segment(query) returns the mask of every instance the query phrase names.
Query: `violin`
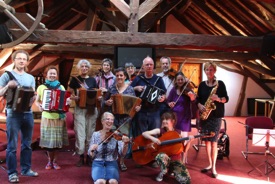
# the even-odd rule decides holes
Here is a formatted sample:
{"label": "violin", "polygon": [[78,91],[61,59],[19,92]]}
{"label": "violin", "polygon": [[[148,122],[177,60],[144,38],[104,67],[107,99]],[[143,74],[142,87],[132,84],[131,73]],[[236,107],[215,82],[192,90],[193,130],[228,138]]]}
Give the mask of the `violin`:
{"label": "violin", "polygon": [[170,79],[173,78],[171,79],[175,78],[175,77],[178,72],[179,71],[177,71],[172,68],[170,69],[166,72],[164,73],[168,73],[167,74]]}
{"label": "violin", "polygon": [[122,140],[122,136],[125,135],[121,133],[121,132],[117,130],[115,131],[106,132],[104,140],[108,141],[112,138],[113,138],[119,141]]}
{"label": "violin", "polygon": [[[195,87],[196,89],[197,87],[191,80],[187,85],[182,94],[187,95],[188,95],[188,94],[190,91],[193,92]],[[184,87],[186,84],[185,82]]]}

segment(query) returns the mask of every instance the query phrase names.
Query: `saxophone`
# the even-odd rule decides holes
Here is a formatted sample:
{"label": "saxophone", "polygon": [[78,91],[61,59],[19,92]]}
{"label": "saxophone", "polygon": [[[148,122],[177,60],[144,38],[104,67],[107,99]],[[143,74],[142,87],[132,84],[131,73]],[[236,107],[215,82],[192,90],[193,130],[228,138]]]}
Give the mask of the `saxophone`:
{"label": "saxophone", "polygon": [[212,110],[215,110],[216,109],[216,105],[215,105],[213,100],[211,99],[212,95],[214,95],[216,92],[218,88],[218,81],[217,84],[212,90],[207,100],[204,105],[205,107],[205,111],[203,111],[200,115],[201,120],[206,120],[210,114]]}

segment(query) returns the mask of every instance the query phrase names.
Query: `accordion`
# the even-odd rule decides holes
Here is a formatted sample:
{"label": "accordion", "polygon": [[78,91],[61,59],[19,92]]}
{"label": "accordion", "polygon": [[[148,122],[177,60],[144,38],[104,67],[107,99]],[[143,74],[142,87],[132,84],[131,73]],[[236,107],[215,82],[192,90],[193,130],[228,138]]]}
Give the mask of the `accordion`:
{"label": "accordion", "polygon": [[60,90],[58,89],[51,90],[49,89],[45,89],[43,93],[42,106],[42,107],[45,111],[62,112],[66,112],[69,110],[69,106],[66,101],[67,101],[67,98],[69,98],[71,94],[69,91]]}
{"label": "accordion", "polygon": [[95,106],[99,108],[100,106],[100,102],[96,99],[98,99],[98,97],[102,95],[102,91],[98,89],[91,90],[87,90],[84,88],[79,88],[77,92],[78,93],[77,96],[79,96],[79,101],[77,101],[77,105],[81,108],[95,107]]}
{"label": "accordion", "polygon": [[133,118],[136,112],[135,107],[140,105],[142,101],[140,98],[133,96],[127,95],[115,94],[110,97],[114,100],[113,101],[112,110],[113,114],[127,114],[132,118]]}
{"label": "accordion", "polygon": [[155,86],[145,86],[144,90],[143,91],[140,96],[141,99],[146,100],[148,100],[146,101],[152,104],[155,104],[158,99],[158,97],[162,94],[164,94],[164,91],[161,89]]}
{"label": "accordion", "polygon": [[[20,86],[15,89],[13,99],[11,105],[12,110],[18,112],[30,111],[32,104],[30,104],[31,99],[34,95],[35,93],[33,89],[34,88],[28,87],[24,87]],[[11,92],[7,91],[9,92],[7,93],[13,93]]]}

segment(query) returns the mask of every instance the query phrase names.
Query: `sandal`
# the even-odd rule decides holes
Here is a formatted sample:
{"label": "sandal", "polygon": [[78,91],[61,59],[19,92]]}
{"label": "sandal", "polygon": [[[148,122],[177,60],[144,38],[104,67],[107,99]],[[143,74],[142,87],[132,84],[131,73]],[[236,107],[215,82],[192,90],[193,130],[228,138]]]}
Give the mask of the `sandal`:
{"label": "sandal", "polygon": [[126,171],[127,169],[126,165],[123,163],[119,165],[121,166],[120,167],[121,171]]}
{"label": "sandal", "polygon": [[10,175],[9,176],[9,182],[12,183],[18,183],[19,182],[19,178],[17,174],[18,173],[14,173]]}

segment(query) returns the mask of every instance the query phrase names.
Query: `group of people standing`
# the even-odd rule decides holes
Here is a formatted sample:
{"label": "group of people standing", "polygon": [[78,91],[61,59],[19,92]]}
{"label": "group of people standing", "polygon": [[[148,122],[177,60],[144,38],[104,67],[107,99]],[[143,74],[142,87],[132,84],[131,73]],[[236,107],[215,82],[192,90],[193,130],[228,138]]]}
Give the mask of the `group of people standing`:
{"label": "group of people standing", "polygon": [[[80,167],[86,164],[92,167],[91,175],[94,183],[119,183],[119,168],[123,171],[127,170],[124,160],[125,155],[130,153],[130,137],[134,138],[140,136],[157,144],[162,144],[158,137],[170,131],[175,131],[182,137],[188,137],[191,130],[191,120],[194,115],[192,111],[192,106],[196,106],[200,112],[207,111],[205,103],[211,101],[218,107],[210,113],[207,119],[200,121],[202,131],[215,132],[214,137],[204,139],[206,147],[209,163],[201,172],[211,171],[214,178],[218,175],[216,170],[217,148],[218,133],[221,125],[221,119],[224,115],[224,103],[229,101],[225,85],[222,81],[216,79],[215,74],[217,67],[215,63],[211,62],[204,63],[204,71],[208,79],[200,83],[197,95],[193,90],[185,87],[190,81],[181,71],[176,73],[172,78],[169,74],[171,67],[171,59],[163,56],[160,60],[162,72],[154,75],[154,61],[150,56],[143,59],[143,72],[137,75],[133,63],[126,63],[124,68],[117,68],[112,72],[112,61],[107,58],[102,61],[100,72],[95,78],[88,75],[92,66],[90,62],[84,59],[79,61],[77,65],[79,75],[71,78],[69,84],[70,98],[66,99],[66,104],[70,104],[72,100],[79,101],[78,88],[84,88],[90,90],[98,89],[103,93],[95,99],[100,103],[101,109],[94,105],[84,108],[79,107],[77,102],[74,109],[74,127],[76,135],[75,151],[80,156],[76,166]],[[68,139],[65,121],[65,114],[61,112],[53,112],[45,111],[41,104],[44,89],[58,89],[65,90],[58,80],[58,69],[54,66],[50,66],[45,69],[46,83],[38,86],[36,95],[30,101],[30,105],[34,102],[42,112],[40,146],[47,151],[48,159],[45,169],[62,169],[57,163],[58,150],[68,143]],[[8,136],[7,161],[9,182],[19,182],[18,173],[16,167],[16,156],[18,132],[21,131],[22,136],[20,165],[22,175],[31,176],[38,176],[37,172],[31,170],[31,141],[34,121],[31,110],[23,112],[15,112],[11,107],[7,105],[7,130]],[[191,178],[185,166],[187,162],[187,154],[191,141],[183,141],[183,152],[175,155],[169,155],[160,152],[152,163],[153,166],[160,166],[161,171],[155,179],[162,182],[164,174],[171,172],[179,183],[190,183]],[[26,73],[26,68],[29,57],[28,53],[21,50],[13,53],[12,58],[15,66],[12,73],[17,80],[11,80],[6,72],[0,77],[0,96],[4,96],[9,88],[14,88],[19,85],[32,87],[35,91],[34,77]],[[120,94],[138,97],[142,99],[141,104],[134,107],[136,113],[133,118],[125,114],[113,114],[111,107],[114,103],[111,96],[116,94]],[[217,86],[216,92],[212,95],[211,90]],[[147,91],[154,92],[147,95]],[[95,128],[99,124],[101,128]],[[117,139],[115,134],[119,136]]]}

